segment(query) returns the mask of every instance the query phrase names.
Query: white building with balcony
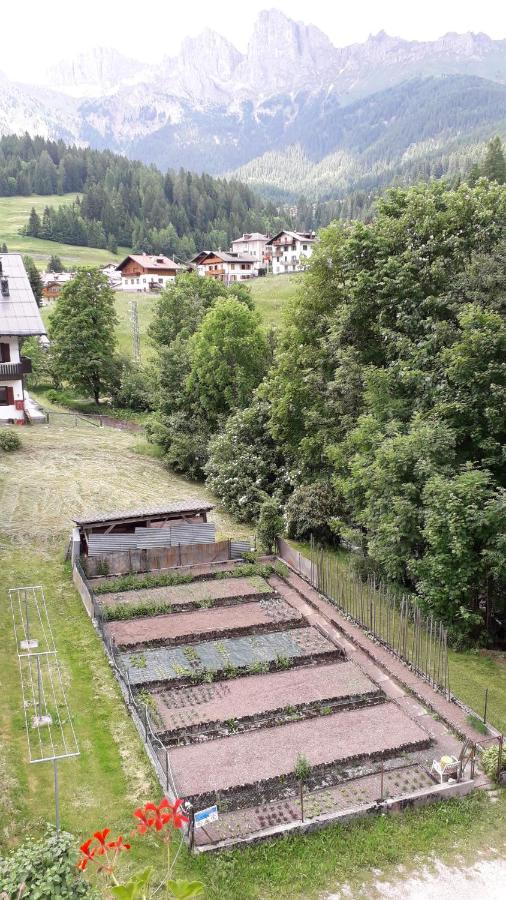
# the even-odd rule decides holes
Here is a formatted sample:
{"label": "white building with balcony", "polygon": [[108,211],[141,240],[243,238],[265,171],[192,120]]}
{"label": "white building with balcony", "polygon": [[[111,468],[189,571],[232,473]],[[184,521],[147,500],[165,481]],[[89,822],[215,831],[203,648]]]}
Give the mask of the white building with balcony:
{"label": "white building with balcony", "polygon": [[31,371],[31,361],[21,355],[21,350],[23,339],[30,336],[41,336],[47,334],[23,264],[21,255],[16,253],[0,254],[0,424],[11,424],[24,425],[26,420],[25,413],[24,376]]}
{"label": "white building with balcony", "polygon": [[273,275],[302,271],[312,254],[315,242],[315,236],[314,232],[301,233],[289,231],[281,231],[266,242],[266,253],[271,254],[272,271]]}

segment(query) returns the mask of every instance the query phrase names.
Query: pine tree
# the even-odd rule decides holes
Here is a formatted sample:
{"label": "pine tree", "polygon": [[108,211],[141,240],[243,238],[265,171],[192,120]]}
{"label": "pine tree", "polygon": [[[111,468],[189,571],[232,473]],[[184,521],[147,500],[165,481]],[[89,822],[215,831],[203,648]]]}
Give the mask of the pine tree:
{"label": "pine tree", "polygon": [[43,286],[41,277],[38,269],[33,259],[29,256],[24,256],[23,259],[24,264],[37,305],[40,306],[40,302],[42,297],[42,292]]}
{"label": "pine tree", "polygon": [[488,143],[486,156],[482,168],[482,174],[490,180],[495,181],[499,184],[506,184],[506,161],[500,137],[496,136]]}
{"label": "pine tree", "polygon": [[56,255],[52,255],[49,259],[47,269],[48,272],[52,272],[57,273],[64,271],[63,264],[60,257]]}
{"label": "pine tree", "polygon": [[40,217],[36,211],[35,207],[32,207],[29,218],[27,229],[27,234],[31,236],[39,237],[40,233],[41,225]]}

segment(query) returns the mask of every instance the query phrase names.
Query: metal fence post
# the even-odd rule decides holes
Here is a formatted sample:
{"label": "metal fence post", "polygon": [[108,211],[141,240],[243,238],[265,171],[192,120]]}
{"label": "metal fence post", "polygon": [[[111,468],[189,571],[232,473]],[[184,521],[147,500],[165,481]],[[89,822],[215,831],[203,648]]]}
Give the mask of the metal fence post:
{"label": "metal fence post", "polygon": [[483,723],[486,724],[487,718],[488,697],[488,686],[485,690],[484,706]]}
{"label": "metal fence post", "polygon": [[499,738],[498,754],[497,769],[497,779],[498,783],[500,783],[502,767],[502,760],[503,748],[504,738],[502,733]]}

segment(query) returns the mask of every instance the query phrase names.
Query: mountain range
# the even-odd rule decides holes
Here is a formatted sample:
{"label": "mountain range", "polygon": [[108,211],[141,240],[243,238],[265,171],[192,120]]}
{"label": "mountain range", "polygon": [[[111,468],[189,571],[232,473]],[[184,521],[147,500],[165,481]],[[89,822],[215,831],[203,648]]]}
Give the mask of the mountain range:
{"label": "mountain range", "polygon": [[49,69],[41,87],[0,79],[0,134],[25,132],[112,150],[162,167],[183,167],[213,174],[233,173],[272,196],[288,199],[302,192],[310,198],[337,196],[348,189],[375,188],[389,181],[457,171],[475,159],[481,143],[495,133],[506,134],[506,40],[493,40],[484,34],[449,34],[430,42],[407,41],[381,32],[362,42],[340,49],[316,26],[295,22],[276,9],[259,13],[245,54],[211,29],[184,41],[179,54],[149,66],[108,48],[98,48]]}

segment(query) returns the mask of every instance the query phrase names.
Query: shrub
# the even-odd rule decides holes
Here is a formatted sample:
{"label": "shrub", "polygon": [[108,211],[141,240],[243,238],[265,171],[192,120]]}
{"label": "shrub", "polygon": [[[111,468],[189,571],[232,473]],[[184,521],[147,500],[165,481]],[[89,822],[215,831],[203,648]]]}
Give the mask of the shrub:
{"label": "shrub", "polygon": [[74,898],[99,898],[99,896],[82,877],[76,866],[77,854],[73,849],[75,840],[71,834],[62,831],[57,837],[55,830],[48,827],[44,839],[37,841],[28,839],[16,850],[0,861],[0,887],[9,896],[16,897],[21,884],[25,886],[21,898],[37,898],[37,900],[74,900]]}
{"label": "shrub", "polygon": [[321,481],[313,483],[304,484],[297,488],[290,497],[286,507],[287,529],[289,537],[298,540],[308,540],[312,534],[316,539],[327,542],[335,540],[335,535],[330,526],[330,521],[336,518],[336,500],[331,486],[328,482]]}
{"label": "shrub", "polygon": [[22,443],[18,434],[13,431],[5,429],[0,429],[0,449],[6,452],[11,452],[21,448]]}
{"label": "shrub", "polygon": [[305,756],[299,753],[297,757],[294,769],[294,774],[298,781],[302,782],[307,780],[311,772],[311,766],[309,762]]}
{"label": "shrub", "polygon": [[[497,772],[499,748],[497,744],[484,750],[481,756],[481,764],[485,772],[490,779],[497,780]],[[501,769],[501,771],[506,771],[506,754],[503,750]]]}
{"label": "shrub", "polygon": [[268,499],[261,506],[257,529],[257,533],[260,544],[265,549],[267,553],[272,553],[274,548],[277,536],[283,532],[284,528],[284,523],[279,506],[276,501],[272,499]]}

